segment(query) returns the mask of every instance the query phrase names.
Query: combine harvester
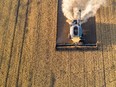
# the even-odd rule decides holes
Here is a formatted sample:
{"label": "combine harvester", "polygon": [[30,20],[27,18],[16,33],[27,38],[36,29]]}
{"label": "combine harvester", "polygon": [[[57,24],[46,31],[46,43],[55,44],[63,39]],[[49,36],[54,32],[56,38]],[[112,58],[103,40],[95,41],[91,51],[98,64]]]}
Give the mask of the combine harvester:
{"label": "combine harvester", "polygon": [[57,34],[56,45],[56,49],[97,49],[97,45],[96,42],[97,44],[96,33],[96,26],[95,17],[93,17],[89,18],[87,22],[86,23],[82,23],[81,16],[81,10],[79,10],[80,17],[76,20],[72,20],[74,21],[69,25],[70,24],[66,23],[66,19],[61,11],[61,7],[60,5],[62,4],[59,4],[58,11],[58,23]]}

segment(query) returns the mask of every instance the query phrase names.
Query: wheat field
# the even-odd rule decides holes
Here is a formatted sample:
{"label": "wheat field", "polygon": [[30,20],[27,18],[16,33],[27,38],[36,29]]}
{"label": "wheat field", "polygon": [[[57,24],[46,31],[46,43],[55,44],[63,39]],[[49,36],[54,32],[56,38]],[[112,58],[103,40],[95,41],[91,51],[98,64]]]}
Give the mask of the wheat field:
{"label": "wheat field", "polygon": [[97,40],[99,43],[99,49],[92,51],[93,50],[88,50],[77,51],[79,50],[71,51],[73,50],[57,51],[55,49],[56,42],[57,26],[57,16],[58,0],[0,0],[0,87],[116,87],[116,0],[108,0],[108,7],[101,7],[96,14],[96,18]]}

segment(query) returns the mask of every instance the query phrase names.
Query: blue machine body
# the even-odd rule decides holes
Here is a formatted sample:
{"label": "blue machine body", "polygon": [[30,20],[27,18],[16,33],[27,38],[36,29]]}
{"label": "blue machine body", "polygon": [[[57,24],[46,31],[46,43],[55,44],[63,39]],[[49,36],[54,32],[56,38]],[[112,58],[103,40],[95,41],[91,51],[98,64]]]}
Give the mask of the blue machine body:
{"label": "blue machine body", "polygon": [[78,37],[81,38],[83,34],[82,26],[81,25],[80,20],[74,20],[71,25],[70,28],[70,36],[72,40],[74,37]]}

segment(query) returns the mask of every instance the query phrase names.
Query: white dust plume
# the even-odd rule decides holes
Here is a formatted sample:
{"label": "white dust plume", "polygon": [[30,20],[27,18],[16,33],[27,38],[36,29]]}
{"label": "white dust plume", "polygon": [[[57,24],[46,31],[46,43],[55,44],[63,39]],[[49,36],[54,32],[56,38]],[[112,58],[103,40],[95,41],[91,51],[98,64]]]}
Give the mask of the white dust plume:
{"label": "white dust plume", "polygon": [[106,0],[63,0],[62,3],[62,11],[64,15],[67,19],[68,20],[73,21],[74,19],[78,19],[79,17],[79,10],[83,11],[81,13],[81,18],[83,21],[87,21],[87,19],[89,19],[91,17],[95,16],[95,15],[97,11],[100,7],[105,5],[106,4]]}

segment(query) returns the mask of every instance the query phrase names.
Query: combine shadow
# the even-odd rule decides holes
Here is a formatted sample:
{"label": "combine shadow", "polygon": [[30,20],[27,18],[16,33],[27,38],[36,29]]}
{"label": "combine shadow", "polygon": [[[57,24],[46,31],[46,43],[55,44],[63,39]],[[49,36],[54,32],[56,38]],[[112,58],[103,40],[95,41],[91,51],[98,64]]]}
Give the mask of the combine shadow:
{"label": "combine shadow", "polygon": [[100,23],[95,24],[97,25],[97,35],[98,47],[99,49],[97,50],[103,50],[104,49],[105,50],[110,49],[108,50],[113,49],[114,46],[116,46],[116,24],[112,24]]}

